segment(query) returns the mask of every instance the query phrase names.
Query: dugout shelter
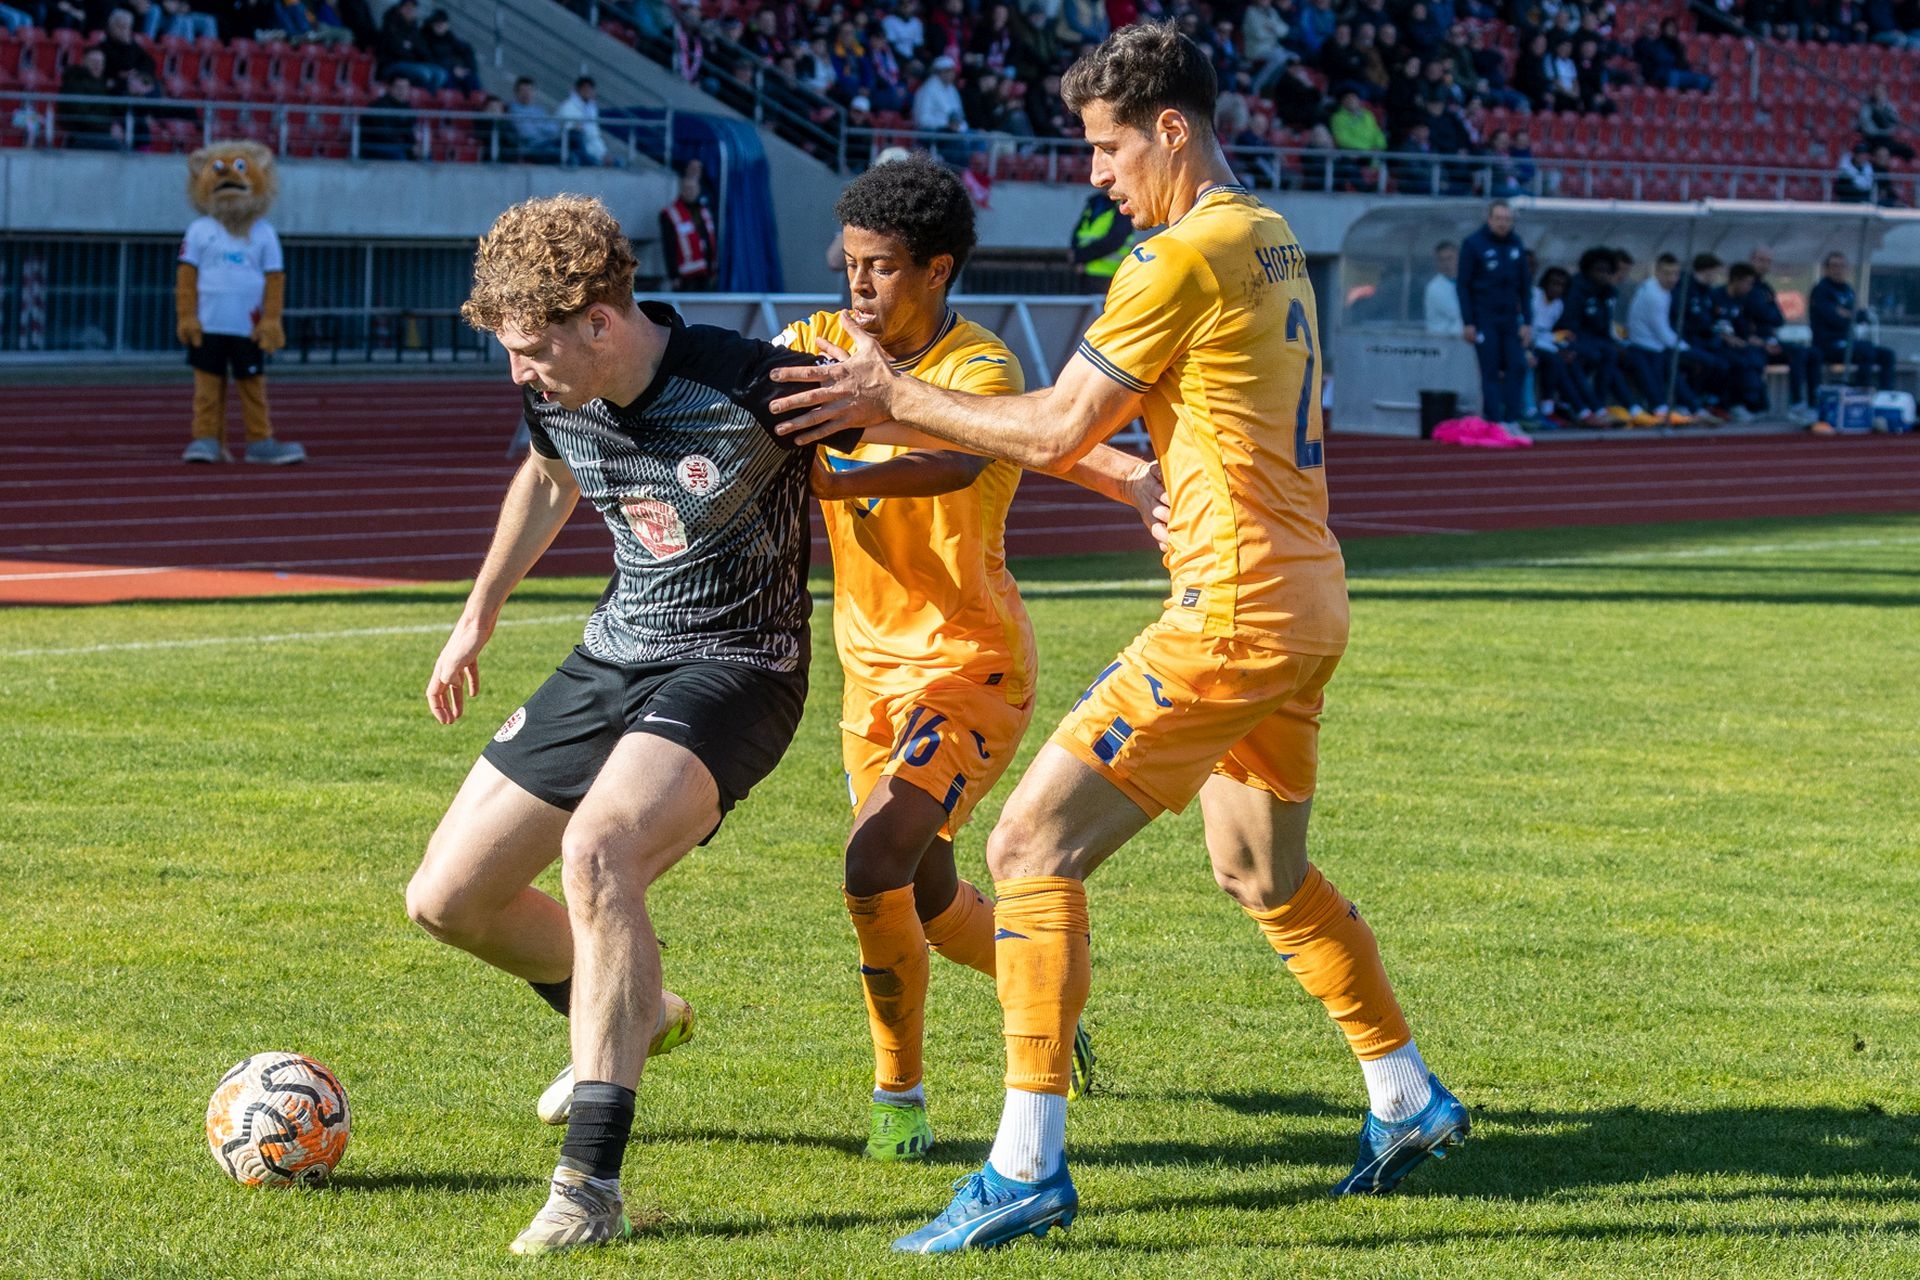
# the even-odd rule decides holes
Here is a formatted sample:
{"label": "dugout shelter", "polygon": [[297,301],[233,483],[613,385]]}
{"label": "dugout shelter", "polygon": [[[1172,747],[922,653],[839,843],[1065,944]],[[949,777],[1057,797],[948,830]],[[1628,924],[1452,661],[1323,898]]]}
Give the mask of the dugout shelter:
{"label": "dugout shelter", "polygon": [[[1419,435],[1421,391],[1453,392],[1463,413],[1477,412],[1480,402],[1479,368],[1471,348],[1459,337],[1428,335],[1421,312],[1424,289],[1434,273],[1434,248],[1440,241],[1460,242],[1484,223],[1487,201],[1479,199],[1400,199],[1373,208],[1350,224],[1343,240],[1330,297],[1322,301],[1324,321],[1332,330],[1332,421],[1338,430],[1400,436]],[[1756,245],[1772,246],[1775,266],[1769,279],[1781,296],[1790,339],[1825,254],[1838,249],[1851,259],[1858,297],[1871,299],[1871,262],[1891,238],[1920,244],[1920,211],[1853,205],[1820,205],[1728,200],[1665,203],[1555,199],[1512,199],[1517,233],[1536,260],[1533,276],[1555,264],[1576,273],[1580,254],[1594,245],[1628,249],[1635,263],[1622,284],[1619,317],[1660,253],[1673,252],[1683,263],[1682,281],[1691,281],[1687,265],[1697,253],[1711,252],[1729,264],[1744,260]],[[1920,351],[1920,333],[1881,333],[1875,339],[1909,357]]]}

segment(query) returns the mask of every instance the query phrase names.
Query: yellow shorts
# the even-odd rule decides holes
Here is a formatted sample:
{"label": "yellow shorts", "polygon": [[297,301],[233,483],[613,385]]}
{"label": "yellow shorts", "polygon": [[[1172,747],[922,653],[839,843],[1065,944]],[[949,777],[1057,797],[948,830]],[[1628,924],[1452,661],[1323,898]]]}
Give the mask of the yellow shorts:
{"label": "yellow shorts", "polygon": [[961,682],[940,684],[908,694],[887,696],[847,683],[843,697],[843,758],[853,810],[857,813],[882,777],[898,776],[940,802],[949,815],[940,835],[951,840],[1009,765],[1032,716],[1033,702],[1015,707],[995,688]]}
{"label": "yellow shorts", "polygon": [[1217,773],[1294,803],[1312,796],[1317,774],[1317,738],[1324,688],[1338,664],[1339,656],[1299,654],[1198,634],[1158,621],[1151,624],[1092,683],[1050,739],[1108,778],[1151,816],[1185,809],[1211,773]]}

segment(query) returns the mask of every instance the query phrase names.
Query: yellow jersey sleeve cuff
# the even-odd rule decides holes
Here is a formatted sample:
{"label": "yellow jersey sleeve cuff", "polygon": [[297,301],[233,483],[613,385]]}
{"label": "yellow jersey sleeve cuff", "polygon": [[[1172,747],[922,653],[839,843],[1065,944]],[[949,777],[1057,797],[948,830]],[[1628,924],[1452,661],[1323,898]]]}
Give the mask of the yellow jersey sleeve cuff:
{"label": "yellow jersey sleeve cuff", "polygon": [[1079,353],[1103,373],[1130,390],[1143,393],[1149,390],[1150,384],[1127,372],[1105,356],[1083,338],[1078,348]]}

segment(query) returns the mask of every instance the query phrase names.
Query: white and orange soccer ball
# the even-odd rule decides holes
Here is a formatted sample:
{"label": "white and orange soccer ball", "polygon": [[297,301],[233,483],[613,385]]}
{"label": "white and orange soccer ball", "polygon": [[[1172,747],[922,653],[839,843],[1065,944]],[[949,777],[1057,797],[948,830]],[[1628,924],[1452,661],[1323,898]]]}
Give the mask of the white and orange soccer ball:
{"label": "white and orange soccer ball", "polygon": [[315,1059],[289,1052],[271,1052],[249,1056],[224,1074],[210,1101],[206,1117],[206,1135],[212,1155],[225,1173],[245,1185],[316,1184],[325,1181],[344,1153],[349,1140],[350,1116],[346,1092],[334,1075]]}

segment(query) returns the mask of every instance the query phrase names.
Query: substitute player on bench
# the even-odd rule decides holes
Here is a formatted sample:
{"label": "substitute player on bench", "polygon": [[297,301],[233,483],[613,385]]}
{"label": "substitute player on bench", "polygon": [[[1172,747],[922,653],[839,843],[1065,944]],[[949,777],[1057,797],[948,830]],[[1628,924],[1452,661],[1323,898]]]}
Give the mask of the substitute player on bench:
{"label": "substitute player on bench", "polygon": [[[931,1224],[894,1242],[897,1249],[930,1253],[988,1246],[1071,1222],[1079,1203],[1064,1160],[1065,1097],[1072,1032],[1090,984],[1085,877],[1158,814],[1200,797],[1213,873],[1342,1029],[1359,1060],[1371,1100],[1354,1169],[1333,1188],[1336,1194],[1388,1192],[1416,1164],[1467,1136],[1467,1112],[1427,1071],[1392,992],[1371,929],[1306,857],[1323,691],[1347,642],[1348,615],[1342,556],[1326,525],[1315,304],[1303,254],[1285,222],[1236,184],[1211,129],[1217,86],[1208,58],[1169,24],[1141,24],[1117,31],[1074,65],[1062,89],[1094,146],[1092,176],[1138,225],[1168,228],[1137,247],[1115,277],[1105,308],[1054,388],[1015,397],[973,397],[897,376],[875,344],[858,335],[843,365],[774,372],[775,380],[822,385],[773,402],[776,411],[815,406],[782,427],[807,440],[812,432],[892,421],[967,448],[1056,472],[1142,411],[1171,494],[1167,562],[1173,583],[1165,611],[1091,685],[1017,786],[988,842],[988,865],[996,880],[997,976],[1009,1056],[1007,1101],[989,1159]],[[912,440],[920,433],[884,428],[870,438]]]}
{"label": "substitute player on bench", "polygon": [[[848,454],[820,451],[813,477],[833,551],[835,637],[845,677],[842,718],[843,761],[856,818],[845,853],[845,898],[860,944],[860,969],[875,1052],[875,1082],[866,1155],[879,1160],[918,1159],[932,1146],[923,1081],[923,1029],[929,975],[928,948],[990,976],[995,973],[993,905],[957,874],[952,839],[1010,762],[1032,715],[1036,660],[1032,631],[1004,554],[1005,519],[1021,474],[1018,466],[973,454],[863,445]],[[855,326],[876,340],[895,370],[935,385],[982,395],[1014,394],[1024,389],[1020,365],[997,336],[951,310],[946,296],[976,243],[973,202],[951,170],[924,155],[875,166],[849,185],[838,201]],[[1073,478],[1133,502],[1149,520],[1161,486],[1145,462],[1103,446]],[[813,354],[822,339],[842,347],[853,341],[840,313],[820,312],[787,328],[775,342]],[[1076,1034],[1072,1093],[1084,1090],[1094,1062],[1084,1034]]]}

